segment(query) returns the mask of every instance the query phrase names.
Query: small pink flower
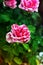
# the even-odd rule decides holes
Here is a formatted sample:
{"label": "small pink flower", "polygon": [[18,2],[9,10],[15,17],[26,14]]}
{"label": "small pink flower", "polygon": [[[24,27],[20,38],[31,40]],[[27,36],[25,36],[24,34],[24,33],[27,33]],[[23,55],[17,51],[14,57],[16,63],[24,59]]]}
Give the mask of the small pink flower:
{"label": "small pink flower", "polygon": [[39,2],[39,0],[21,0],[21,2],[19,6],[19,8],[20,8],[27,11],[34,12],[34,11],[38,12]]}
{"label": "small pink flower", "polygon": [[16,3],[17,5],[17,1],[15,0],[4,0],[3,5],[6,6],[7,6],[13,9],[17,7]]}
{"label": "small pink flower", "polygon": [[20,25],[14,24],[11,26],[11,32],[7,33],[6,36],[6,41],[9,43],[19,42],[20,43],[27,43],[30,39],[30,31],[28,29],[26,25],[23,25],[25,24],[18,26]]}

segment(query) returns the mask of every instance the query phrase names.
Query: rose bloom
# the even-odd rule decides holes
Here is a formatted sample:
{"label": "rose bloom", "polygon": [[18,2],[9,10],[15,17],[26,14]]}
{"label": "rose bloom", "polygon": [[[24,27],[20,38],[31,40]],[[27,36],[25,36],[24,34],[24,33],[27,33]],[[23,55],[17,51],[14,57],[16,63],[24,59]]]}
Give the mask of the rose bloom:
{"label": "rose bloom", "polygon": [[15,4],[17,4],[16,0],[4,0],[3,5],[6,6],[7,6],[13,9],[17,7],[17,5]]}
{"label": "rose bloom", "polygon": [[21,0],[19,7],[20,8],[27,11],[34,12],[34,11],[38,12],[39,2],[39,0]]}
{"label": "rose bloom", "polygon": [[30,39],[30,32],[27,27],[26,25],[23,25],[25,24],[18,26],[20,25],[14,24],[11,26],[11,32],[8,32],[6,35],[6,40],[8,43],[12,43],[16,42],[21,43],[27,43]]}

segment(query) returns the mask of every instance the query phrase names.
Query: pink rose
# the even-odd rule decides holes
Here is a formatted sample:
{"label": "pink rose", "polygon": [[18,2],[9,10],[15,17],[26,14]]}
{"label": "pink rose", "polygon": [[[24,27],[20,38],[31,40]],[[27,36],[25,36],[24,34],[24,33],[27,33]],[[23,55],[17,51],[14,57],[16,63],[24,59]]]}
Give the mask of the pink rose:
{"label": "pink rose", "polygon": [[16,0],[4,0],[3,5],[6,6],[7,6],[13,9],[17,7],[16,4],[17,4]]}
{"label": "pink rose", "polygon": [[8,32],[6,35],[6,41],[9,43],[19,42],[20,43],[27,43],[30,39],[30,32],[27,27],[26,25],[23,25],[25,24],[18,26],[20,25],[14,24],[11,26],[11,32]]}
{"label": "pink rose", "polygon": [[19,6],[19,8],[20,8],[27,11],[34,12],[34,11],[38,12],[39,2],[39,0],[21,0],[21,2]]}

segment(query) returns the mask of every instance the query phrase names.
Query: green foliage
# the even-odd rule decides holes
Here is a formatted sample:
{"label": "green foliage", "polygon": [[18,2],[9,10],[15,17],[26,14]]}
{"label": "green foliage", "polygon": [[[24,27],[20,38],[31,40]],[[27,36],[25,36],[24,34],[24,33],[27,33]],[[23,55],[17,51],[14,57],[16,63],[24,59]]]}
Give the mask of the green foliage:
{"label": "green foliage", "polygon": [[2,0],[0,0],[0,3],[4,1]]}
{"label": "green foliage", "polygon": [[25,49],[26,50],[30,49],[29,48],[29,44],[23,44],[23,46]]}
{"label": "green foliage", "polygon": [[32,56],[29,60],[30,65],[37,65],[36,62],[36,57],[34,56]]}
{"label": "green foliage", "polygon": [[35,28],[36,30],[35,26],[31,25],[28,26],[31,33],[35,33]]}
{"label": "green foliage", "polygon": [[14,58],[14,62],[16,62],[18,64],[22,64],[22,60],[20,58],[16,57]]}
{"label": "green foliage", "polygon": [[[9,61],[13,61],[13,63],[17,63],[14,65],[21,64],[22,64],[23,61],[26,61],[30,63],[30,65],[35,65],[36,63],[36,57],[35,57],[38,51],[39,49],[39,51],[42,50],[43,52],[43,27],[41,22],[41,18],[39,14],[40,13],[33,12],[35,13],[29,12],[27,12],[22,10],[18,8],[14,9],[13,10],[7,7],[4,7],[2,3],[0,10],[0,51],[1,49],[0,56],[1,54],[5,61],[7,58],[7,61],[11,62]],[[6,40],[6,33],[10,31],[11,27],[12,24],[16,24],[15,23],[20,25],[25,24],[27,25],[28,29],[29,29],[31,34],[31,38],[30,42],[22,44],[17,43],[11,44],[7,43]],[[2,1],[4,0],[0,0],[0,3],[4,2]],[[40,47],[41,45],[41,49]],[[35,56],[34,57],[34,55],[35,55]],[[13,64],[12,63],[12,65],[13,65]]]}
{"label": "green foliage", "polygon": [[8,22],[10,20],[9,16],[4,14],[0,14],[0,22]]}

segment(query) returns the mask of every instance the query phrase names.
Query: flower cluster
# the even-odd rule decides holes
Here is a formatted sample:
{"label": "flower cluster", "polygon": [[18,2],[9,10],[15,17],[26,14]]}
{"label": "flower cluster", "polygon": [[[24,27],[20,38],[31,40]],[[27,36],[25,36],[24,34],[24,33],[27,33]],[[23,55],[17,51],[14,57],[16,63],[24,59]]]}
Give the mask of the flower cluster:
{"label": "flower cluster", "polygon": [[12,43],[16,42],[21,43],[27,43],[30,39],[30,32],[27,27],[26,25],[23,25],[25,24],[18,26],[20,25],[14,24],[11,26],[11,32],[8,32],[6,35],[6,40],[8,43]]}
{"label": "flower cluster", "polygon": [[[27,11],[34,12],[34,11],[38,12],[39,2],[39,0],[21,0],[21,1],[18,7],[22,9]],[[17,5],[17,1],[15,0],[4,0],[3,4],[6,6],[7,6],[14,9],[15,8],[17,7],[16,3]]]}

